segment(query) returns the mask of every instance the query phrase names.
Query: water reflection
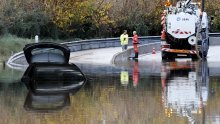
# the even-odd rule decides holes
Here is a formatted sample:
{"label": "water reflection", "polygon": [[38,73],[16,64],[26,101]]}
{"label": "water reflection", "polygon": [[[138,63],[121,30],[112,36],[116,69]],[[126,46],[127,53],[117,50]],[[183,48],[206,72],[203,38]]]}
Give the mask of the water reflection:
{"label": "water reflection", "polygon": [[122,86],[128,86],[129,82],[129,72],[131,72],[132,83],[133,87],[137,87],[138,86],[140,74],[139,69],[139,65],[138,60],[131,60],[133,61],[129,61],[129,64],[130,68],[128,68],[124,66],[123,65],[120,73],[120,81]]}
{"label": "water reflection", "polygon": [[[176,61],[172,62],[167,62],[162,64],[161,74],[162,92],[162,99],[165,111],[165,116],[170,117],[174,115],[172,114],[177,114],[178,116],[187,117],[189,122],[192,123],[196,123],[197,121],[201,122],[200,121],[204,122],[204,107],[206,104],[208,99],[209,79],[209,73],[207,63],[206,61],[190,62],[192,61],[183,61],[179,62]],[[198,120],[194,117],[197,115],[201,115],[202,119]]]}
{"label": "water reflection", "polygon": [[36,94],[32,92],[29,92],[27,96],[24,104],[24,108],[27,110],[37,111],[42,112],[49,112],[61,110],[67,106],[71,105],[70,104],[70,98],[69,94]]}
{"label": "water reflection", "polygon": [[6,66],[6,65],[5,61],[2,62],[3,68],[4,71]]}
{"label": "water reflection", "polygon": [[5,62],[0,62],[0,83],[11,84],[16,82],[16,83],[20,82],[21,76],[22,78],[23,71],[11,69],[12,68],[7,67]]}
{"label": "water reflection", "polygon": [[139,69],[138,60],[135,60],[134,63],[133,72],[132,77],[133,75],[133,85],[134,87],[138,86],[139,78]]}
{"label": "water reflection", "polygon": [[79,69],[78,67],[73,64],[69,65],[70,64],[60,64],[34,63],[36,64],[31,64],[27,69],[22,78],[22,80],[26,85],[29,90],[29,92],[27,96],[24,104],[24,108],[27,110],[31,110],[43,112],[49,112],[63,109],[65,107],[70,105],[70,94],[74,94],[75,93],[83,86],[86,81],[86,79],[83,74]]}
{"label": "water reflection", "polygon": [[[51,65],[49,69],[42,66],[34,66],[38,68],[32,70],[33,75],[26,79],[29,92],[23,83],[0,84],[0,124],[12,124],[16,123],[21,124],[44,124],[48,123],[61,124],[87,124],[111,123],[128,124],[173,124],[204,123],[219,123],[220,97],[219,73],[215,73],[215,75],[208,77],[209,75],[213,74],[213,68],[207,68],[206,62],[177,61],[175,62],[159,63],[155,66],[150,62],[144,62],[140,60],[138,62],[132,61],[125,67],[109,67],[102,65],[93,66],[91,65],[78,65],[88,78],[89,82],[79,90],[75,89],[69,91],[68,88],[72,88],[73,84],[79,84],[80,80],[74,83],[74,80],[71,75],[77,73],[72,73],[70,66],[59,67]],[[135,73],[138,78],[138,84],[135,88],[133,85],[133,79]],[[121,72],[125,72],[123,81],[120,78]],[[217,72],[217,67],[214,71]],[[162,74],[160,71],[162,67]]]}
{"label": "water reflection", "polygon": [[120,81],[122,86],[127,86],[129,83],[129,73],[126,69],[122,69],[120,75]]}

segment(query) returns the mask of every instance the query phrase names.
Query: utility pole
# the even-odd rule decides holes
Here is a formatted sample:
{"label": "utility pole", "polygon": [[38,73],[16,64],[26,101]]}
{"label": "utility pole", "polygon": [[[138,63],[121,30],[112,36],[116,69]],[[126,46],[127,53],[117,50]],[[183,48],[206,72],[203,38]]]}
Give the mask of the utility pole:
{"label": "utility pole", "polygon": [[[205,7],[205,0],[202,0],[201,15],[200,13],[199,23],[199,27],[197,28],[196,41],[196,53],[199,59],[201,60],[202,59],[200,55],[199,56],[198,43],[198,36],[201,30],[202,24],[201,26],[203,14]],[[202,54],[203,54],[203,53],[202,52]],[[203,55],[202,56],[203,58]]]}
{"label": "utility pole", "polygon": [[205,0],[202,0],[202,12],[204,12],[205,4]]}

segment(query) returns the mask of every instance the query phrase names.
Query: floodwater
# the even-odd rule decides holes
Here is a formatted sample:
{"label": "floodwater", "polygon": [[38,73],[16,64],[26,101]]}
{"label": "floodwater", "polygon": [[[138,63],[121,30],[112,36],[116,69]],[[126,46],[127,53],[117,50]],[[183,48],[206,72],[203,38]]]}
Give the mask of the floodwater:
{"label": "floodwater", "polygon": [[126,64],[113,66],[103,65],[77,64],[78,66],[86,76],[89,81],[80,89],[73,93],[50,95],[52,94],[37,95],[28,90],[25,84],[20,81],[24,71],[18,71],[6,68],[0,63],[0,75],[0,124],[186,124],[190,123],[207,124],[213,124],[220,123],[220,75],[219,71],[220,65],[204,61],[200,62],[188,60],[182,60],[180,61],[163,62],[153,61],[130,61]]}

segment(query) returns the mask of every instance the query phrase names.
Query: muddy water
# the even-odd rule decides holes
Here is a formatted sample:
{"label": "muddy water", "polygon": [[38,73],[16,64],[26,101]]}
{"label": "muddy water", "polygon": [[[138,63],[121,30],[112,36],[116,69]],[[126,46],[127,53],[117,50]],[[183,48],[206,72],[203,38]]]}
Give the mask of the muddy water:
{"label": "muddy water", "polygon": [[[7,70],[1,68],[1,75],[7,75],[5,76],[1,76],[0,93],[0,123],[3,124],[164,124],[213,123],[220,123],[220,94],[220,83],[219,85],[220,75],[218,65],[209,67],[214,63],[202,62],[193,62],[186,60],[187,61],[175,62],[138,62],[132,61],[125,65],[109,66],[99,65],[77,64],[85,74],[88,80],[88,82],[79,90],[75,93],[44,96],[38,95],[40,96],[35,97],[28,91],[26,85],[20,82],[23,71]],[[42,106],[45,111],[40,111]],[[59,109],[52,109],[57,107],[59,105]]]}

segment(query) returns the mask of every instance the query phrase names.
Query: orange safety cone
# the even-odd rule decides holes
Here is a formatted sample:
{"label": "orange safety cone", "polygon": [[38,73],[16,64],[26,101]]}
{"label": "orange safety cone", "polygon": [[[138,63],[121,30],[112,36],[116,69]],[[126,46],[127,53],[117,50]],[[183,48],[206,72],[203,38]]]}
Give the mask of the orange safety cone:
{"label": "orange safety cone", "polygon": [[152,54],[156,54],[156,52],[155,48],[153,48],[152,53]]}
{"label": "orange safety cone", "polygon": [[164,30],[162,31],[161,40],[164,41],[166,40],[166,34]]}

